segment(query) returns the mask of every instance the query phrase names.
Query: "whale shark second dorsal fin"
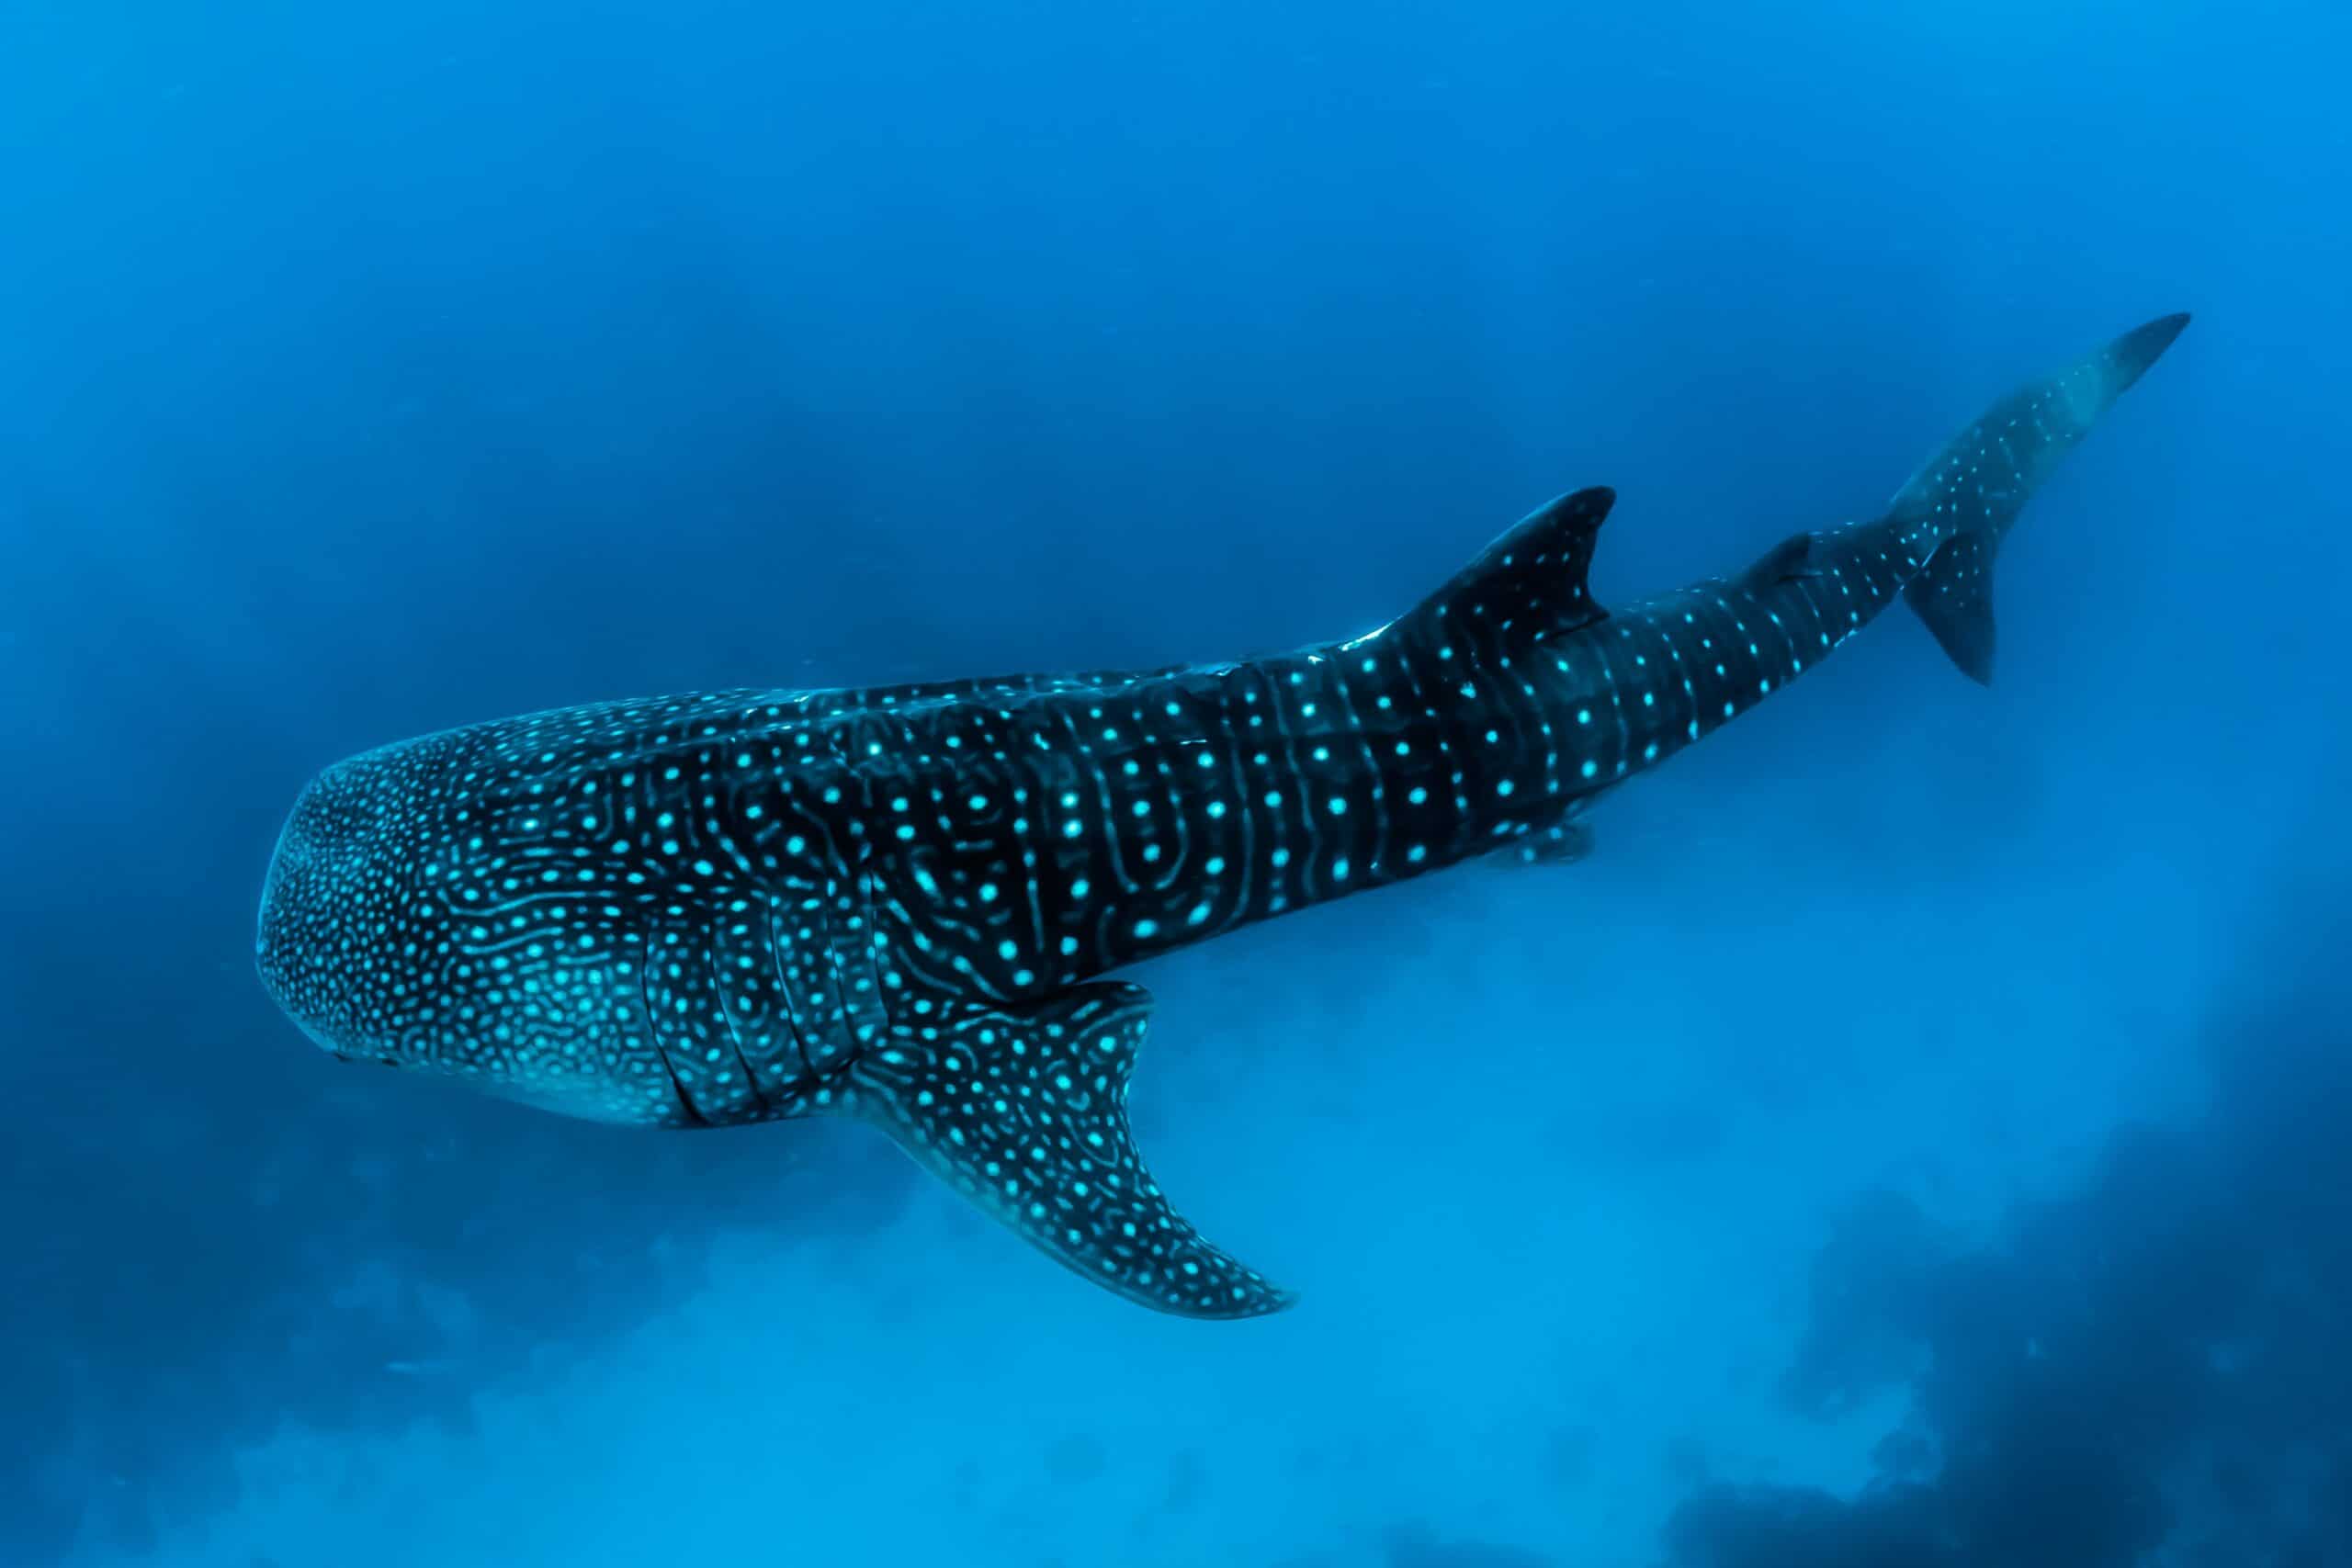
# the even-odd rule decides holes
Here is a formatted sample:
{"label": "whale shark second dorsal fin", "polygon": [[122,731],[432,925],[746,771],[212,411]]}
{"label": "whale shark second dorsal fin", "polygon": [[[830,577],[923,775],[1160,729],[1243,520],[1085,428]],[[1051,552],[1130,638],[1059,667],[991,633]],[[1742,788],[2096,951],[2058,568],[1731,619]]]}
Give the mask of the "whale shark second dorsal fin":
{"label": "whale shark second dorsal fin", "polygon": [[1462,639],[1510,649],[1537,642],[1605,618],[1607,613],[1592,600],[1587,581],[1597,533],[1613,503],[1616,492],[1606,487],[1594,487],[1558,497],[1516,524],[1404,618],[1399,628],[1442,646]]}
{"label": "whale shark second dorsal fin", "polygon": [[1130,983],[1089,983],[1028,1006],[1009,1008],[945,1001],[920,1026],[899,1025],[858,1060],[852,1108],[889,1133],[915,1159],[1064,1266],[1129,1300],[1178,1316],[1226,1319],[1261,1315],[1289,1305],[1294,1298],[1211,1244],[1174,1211],[1143,1163],[1130,1134],[1125,1107],[1128,1084],[1152,1003],[1148,992]]}

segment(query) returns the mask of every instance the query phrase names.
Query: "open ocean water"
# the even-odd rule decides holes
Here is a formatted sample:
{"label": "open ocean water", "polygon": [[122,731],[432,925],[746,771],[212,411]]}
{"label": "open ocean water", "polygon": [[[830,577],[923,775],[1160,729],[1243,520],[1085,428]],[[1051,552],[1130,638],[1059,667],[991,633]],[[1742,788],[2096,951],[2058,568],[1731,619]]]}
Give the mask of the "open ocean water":
{"label": "open ocean water", "polygon": [[[1566,5],[634,0],[184,5],[0,1],[0,1562],[102,1568],[909,1564],[1052,1568],[2324,1568],[2352,1562],[2352,1022],[2346,356],[2352,356],[2352,14],[2337,0]],[[1235,932],[1133,970],[1159,998],[1133,1111],[1157,1175],[1207,1233],[1300,1295],[1285,1314],[1232,1324],[1152,1314],[1057,1269],[861,1125],[826,1119],[686,1134],[571,1121],[314,1050],[256,978],[254,910],[287,807],[322,765],[399,738],[554,705],[700,688],[841,686],[1229,659],[1363,633],[1400,615],[1548,496],[1615,486],[1592,581],[1604,604],[1743,568],[1791,533],[1866,517],[1995,396],[2174,310],[2198,321],[2041,490],[2000,558],[1998,678],[1972,685],[1899,605],[1792,691],[1598,805],[1577,864],[1483,863]]]}

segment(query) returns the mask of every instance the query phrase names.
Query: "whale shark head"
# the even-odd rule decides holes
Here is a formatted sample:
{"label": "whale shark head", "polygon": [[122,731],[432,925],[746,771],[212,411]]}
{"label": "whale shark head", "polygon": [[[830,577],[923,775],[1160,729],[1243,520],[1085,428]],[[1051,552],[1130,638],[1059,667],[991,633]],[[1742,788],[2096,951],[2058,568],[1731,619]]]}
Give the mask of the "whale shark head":
{"label": "whale shark head", "polygon": [[301,793],[281,830],[268,871],[257,919],[254,962],[266,990],[314,1042],[343,1059],[392,1062],[399,1055],[398,1003],[413,979],[397,937],[411,874],[403,847],[392,774],[375,753],[334,764],[318,774]]}
{"label": "whale shark head", "polygon": [[[608,864],[609,839],[583,825],[602,821],[594,781],[548,769],[540,742],[518,740],[492,726],[426,736],[353,757],[323,770],[302,790],[280,832],[258,909],[254,962],[265,988],[314,1043],[341,1059],[394,1066],[593,1120],[671,1122],[680,1115],[676,1095],[643,1020],[642,946],[624,950],[608,930],[619,909],[611,892],[593,899],[582,889],[596,879],[644,881],[643,874]],[[573,808],[558,818],[552,790],[578,791]]]}

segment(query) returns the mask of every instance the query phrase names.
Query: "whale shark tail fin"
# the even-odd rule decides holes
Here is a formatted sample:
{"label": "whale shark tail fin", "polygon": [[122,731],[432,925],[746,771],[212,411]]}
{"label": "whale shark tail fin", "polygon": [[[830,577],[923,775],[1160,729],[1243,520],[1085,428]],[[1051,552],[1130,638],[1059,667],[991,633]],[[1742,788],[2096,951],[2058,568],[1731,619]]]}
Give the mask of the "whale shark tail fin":
{"label": "whale shark tail fin", "polygon": [[2009,394],[1934,456],[1893,499],[1888,518],[1929,545],[1933,554],[1905,589],[1905,597],[1956,665],[1972,679],[1989,685],[1994,660],[1993,568],[2001,540],[2036,489],[2103,413],[2168,347],[2191,319],[2184,312],[2160,317],[2127,333],[2085,360]]}
{"label": "whale shark tail fin", "polygon": [[1062,1265],[1132,1302],[1180,1316],[1225,1320],[1261,1315],[1292,1304],[1293,1297],[1210,1243],[1175,1212],[1142,1161],[1126,1122],[1127,1088],[1152,1001],[1140,986],[1088,983],[1034,1004],[1010,1008],[946,1003],[922,1028],[899,1027],[857,1062],[853,1108],[888,1133],[916,1160]]}

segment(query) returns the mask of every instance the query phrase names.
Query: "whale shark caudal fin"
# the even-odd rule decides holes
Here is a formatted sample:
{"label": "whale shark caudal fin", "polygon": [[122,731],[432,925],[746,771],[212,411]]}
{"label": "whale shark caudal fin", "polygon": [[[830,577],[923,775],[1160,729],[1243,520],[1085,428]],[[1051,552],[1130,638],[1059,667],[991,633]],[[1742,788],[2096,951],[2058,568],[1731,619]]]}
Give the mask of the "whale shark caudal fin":
{"label": "whale shark caudal fin", "polygon": [[1905,588],[1905,597],[1959,669],[1982,684],[1991,681],[1995,642],[1991,574],[2000,542],[2036,488],[2107,409],[2160,356],[2190,321],[2186,312],[2161,317],[2119,337],[2096,355],[2046,379],[2026,386],[2005,398],[1931,458],[1892,500],[1889,517],[1899,524],[1928,524],[1942,538],[1921,570]]}
{"label": "whale shark caudal fin", "polygon": [[1148,992],[1130,983],[1090,983],[1026,1008],[1006,1010],[959,1002],[939,1003],[935,1023],[897,1027],[856,1065],[856,1110],[889,1133],[914,1158],[1057,1261],[1132,1302],[1178,1315],[1215,1319],[1249,1317],[1281,1310],[1295,1299],[1210,1244],[1175,1213],[1145,1167],[1131,1137],[1125,1107],[1128,1084],[1152,1002]]}

